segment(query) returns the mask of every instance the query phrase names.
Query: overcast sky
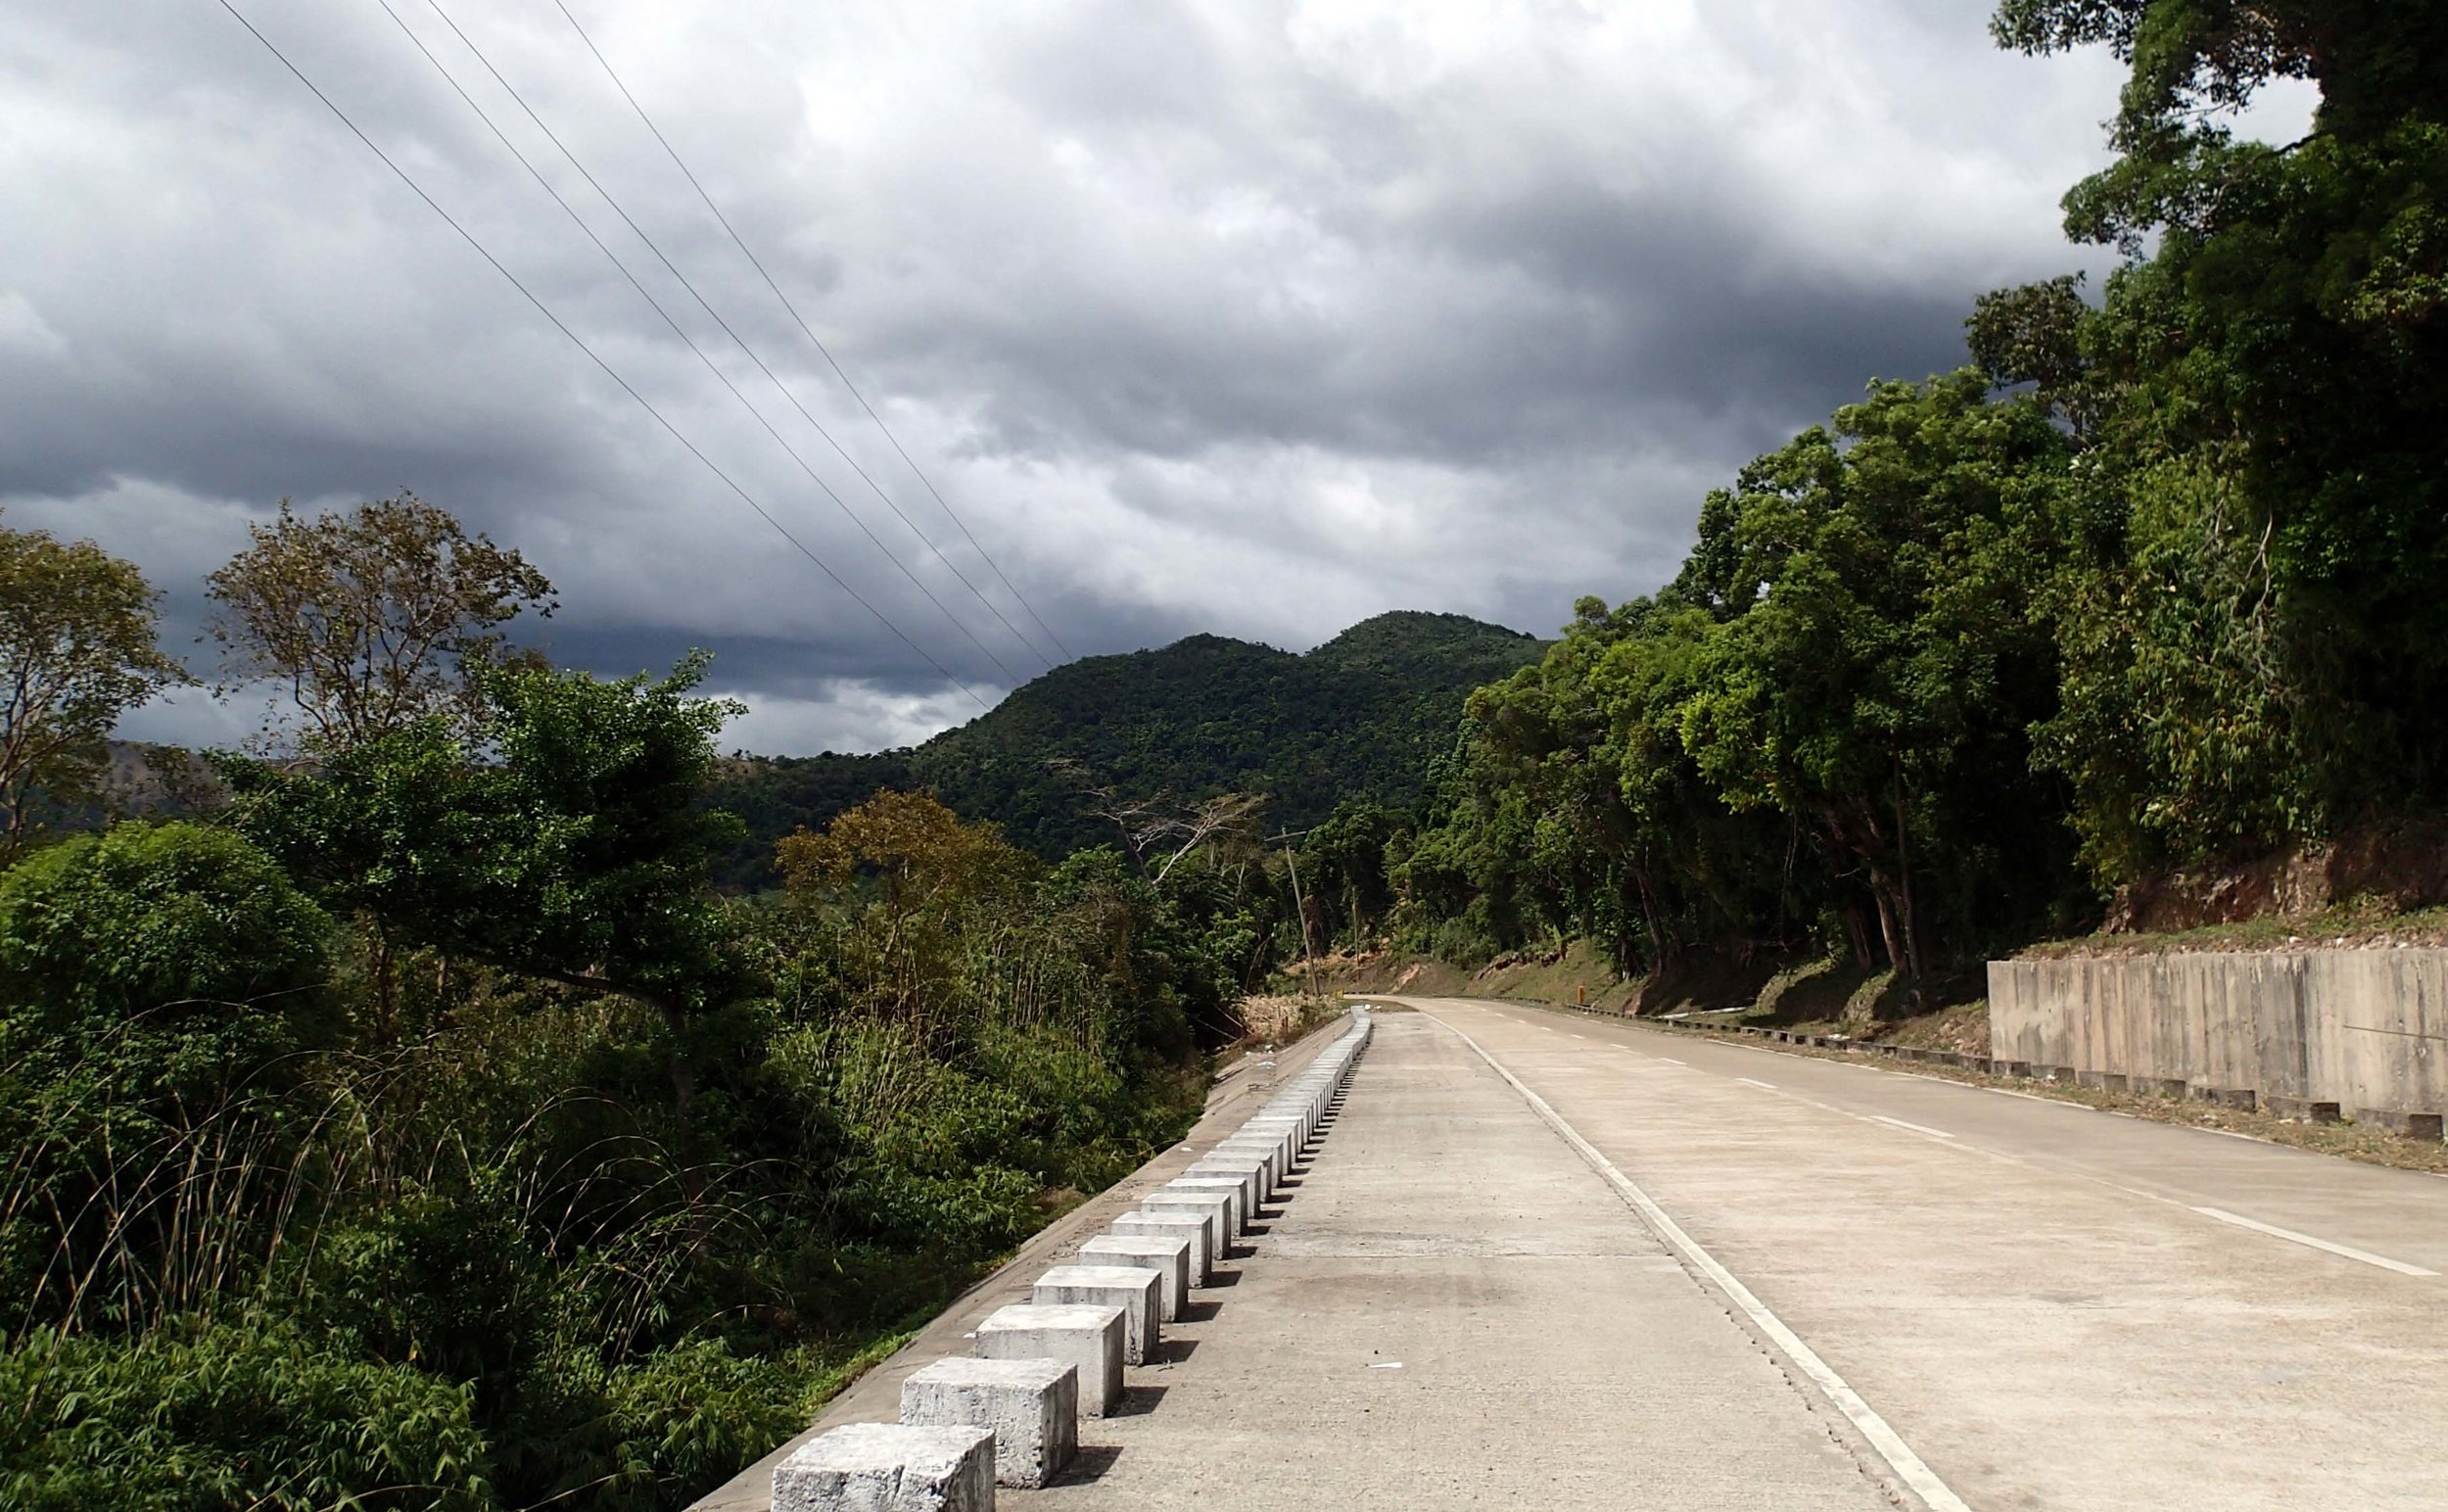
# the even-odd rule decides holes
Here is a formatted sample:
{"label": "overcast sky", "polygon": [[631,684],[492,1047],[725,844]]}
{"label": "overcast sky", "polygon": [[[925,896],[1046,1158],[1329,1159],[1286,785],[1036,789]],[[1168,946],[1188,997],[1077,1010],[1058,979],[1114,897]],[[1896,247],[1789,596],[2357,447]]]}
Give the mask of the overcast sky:
{"label": "overcast sky", "polygon": [[[325,508],[409,487],[530,555],[562,590],[544,643],[558,661],[623,675],[709,646],[720,685],[753,705],[730,743],[789,752],[900,744],[972,716],[1004,690],[1056,660],[1216,631],[1301,649],[1386,608],[1451,610],[1551,634],[1578,595],[1645,592],[1675,570],[1706,490],[1880,377],[1919,377],[1961,361],[1960,319],[1980,291],[2098,262],[2061,241],[2055,201],[2100,155],[2119,74],[2104,56],[2035,62],[1993,51],[1981,4],[1931,0],[566,0],[607,58],[986,553],[946,515],[747,262],[548,0],[232,0],[388,154],[695,446],[917,644],[914,651],[774,530],[400,182],[215,0],[0,1],[0,502],[10,523],[92,537],[144,565],[185,648],[208,573],[282,496]],[[783,438],[766,433],[459,97],[401,27],[426,44]],[[445,11],[789,391],[785,399],[546,140],[446,23]],[[226,738],[253,719],[191,695],[127,722],[144,738]],[[874,480],[863,483],[793,400]]]}

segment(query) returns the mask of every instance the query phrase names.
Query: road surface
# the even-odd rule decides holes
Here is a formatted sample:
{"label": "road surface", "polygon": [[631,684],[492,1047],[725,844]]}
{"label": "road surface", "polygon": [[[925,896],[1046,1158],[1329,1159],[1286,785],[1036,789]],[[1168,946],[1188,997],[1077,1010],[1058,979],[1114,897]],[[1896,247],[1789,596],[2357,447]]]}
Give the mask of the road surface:
{"label": "road surface", "polygon": [[2200,1131],[1871,1066],[1788,1055],[1560,1012],[1494,1004],[1422,1001],[1415,1006],[1477,1044],[1615,1164],[1846,1381],[1963,1502],[1975,1508],[2156,1509],[2448,1508],[2448,1181]]}
{"label": "road surface", "polygon": [[[1083,1459],[1059,1485],[998,1498],[1019,1512],[1191,1508],[1521,1509],[2165,1509],[2448,1508],[2448,1181],[1865,1065],[1792,1056],[1557,1011],[1455,1000],[1390,999],[1342,1114],[1298,1187],[1146,1368],[1132,1368],[1125,1413],[1082,1423]],[[937,1354],[1096,1226],[1090,1212],[948,1313],[921,1343],[837,1403],[820,1424],[890,1417],[897,1377]],[[753,1474],[713,1506],[761,1506]]]}

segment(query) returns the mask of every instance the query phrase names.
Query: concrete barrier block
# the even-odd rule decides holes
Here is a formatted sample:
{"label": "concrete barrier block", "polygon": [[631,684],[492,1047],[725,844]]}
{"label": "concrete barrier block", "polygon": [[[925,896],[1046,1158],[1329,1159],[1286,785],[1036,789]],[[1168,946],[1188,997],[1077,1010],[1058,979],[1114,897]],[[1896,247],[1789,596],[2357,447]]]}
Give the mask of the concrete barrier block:
{"label": "concrete barrier block", "polygon": [[996,1359],[952,1357],[928,1364],[903,1382],[900,1420],[908,1425],[982,1427],[993,1433],[993,1476],[999,1486],[1041,1488],[1069,1462],[1076,1449],[1078,1391],[1076,1366],[1055,1359]]}
{"label": "concrete barrier block", "polygon": [[1168,1212],[1136,1211],[1118,1215],[1108,1224],[1109,1232],[1122,1237],[1151,1236],[1183,1240],[1187,1243],[1190,1288],[1199,1290],[1207,1286],[1212,1274],[1213,1250],[1208,1235],[1211,1220],[1203,1213],[1172,1211]]}
{"label": "concrete barrier block", "polygon": [[1268,1180],[1266,1163],[1262,1158],[1222,1157],[1206,1157],[1193,1161],[1183,1174],[1189,1179],[1232,1180],[1240,1190],[1246,1226],[1256,1218],[1272,1187]]}
{"label": "concrete barrier block", "polygon": [[2355,1121],[2380,1127],[2410,1139],[2438,1143],[2443,1140],[2445,1119],[2441,1113],[2412,1112],[2384,1110],[2356,1110]]}
{"label": "concrete barrier block", "polygon": [[1033,1286],[1032,1300],[1037,1305],[1082,1304],[1120,1307],[1124,1313],[1124,1359],[1127,1364],[1146,1364],[1160,1338],[1161,1302],[1161,1276],[1153,1268],[1077,1264],[1053,1267],[1042,1273]]}
{"label": "concrete barrier block", "polygon": [[1237,1236],[1247,1231],[1256,1219],[1248,1198],[1249,1184],[1244,1177],[1237,1175],[1192,1173],[1170,1179],[1162,1190],[1182,1192],[1224,1195],[1228,1200],[1228,1234]]}
{"label": "concrete barrier block", "polygon": [[1092,1265],[1119,1265],[1157,1271],[1160,1283],[1160,1319],[1168,1324],[1179,1318],[1189,1285],[1191,1240],[1164,1236],[1099,1235],[1082,1243],[1077,1263]]}
{"label": "concrete barrier block", "polygon": [[981,1427],[851,1424],[830,1431],[794,1450],[774,1470],[772,1497],[773,1512],[990,1512],[994,1505],[995,1434]]}
{"label": "concrete barrier block", "polygon": [[1168,1189],[1156,1189],[1142,1196],[1141,1209],[1148,1212],[1182,1212],[1207,1217],[1209,1224],[1207,1240],[1210,1263],[1225,1259],[1232,1233],[1231,1227],[1233,1200],[1225,1194]]}
{"label": "concrete barrier block", "polygon": [[1209,1158],[1219,1159],[1256,1159],[1265,1165],[1268,1193],[1281,1187],[1294,1169],[1290,1141],[1284,1139],[1237,1137],[1218,1144],[1210,1153]]}
{"label": "concrete barrier block", "polygon": [[974,1339],[976,1357],[988,1359],[1049,1359],[1072,1366],[1077,1371],[1077,1405],[1082,1416],[1103,1417],[1118,1404],[1122,1393],[1125,1327],[1124,1309],[1118,1306],[1082,1304],[1016,1304],[1000,1308],[979,1325]]}
{"label": "concrete barrier block", "polygon": [[2320,1124],[2338,1123],[2343,1115],[2337,1103],[2290,1096],[2272,1095],[2263,1100],[2264,1110],[2276,1115]]}
{"label": "concrete barrier block", "polygon": [[1230,1140],[1221,1142],[1194,1160],[1193,1166],[1227,1164],[1252,1166],[1258,1171],[1262,1197],[1271,1194],[1284,1171],[1283,1140],[1266,1141]]}
{"label": "concrete barrier block", "polygon": [[2259,1102],[2257,1091],[2250,1089],[2213,1088],[2211,1094],[2211,1100],[2221,1106],[2247,1110],[2257,1110]]}
{"label": "concrete barrier block", "polygon": [[1288,1144],[1295,1155],[1307,1147],[1311,1135],[1304,1115],[1292,1114],[1262,1114],[1246,1122],[1234,1137],[1258,1137],[1278,1139]]}

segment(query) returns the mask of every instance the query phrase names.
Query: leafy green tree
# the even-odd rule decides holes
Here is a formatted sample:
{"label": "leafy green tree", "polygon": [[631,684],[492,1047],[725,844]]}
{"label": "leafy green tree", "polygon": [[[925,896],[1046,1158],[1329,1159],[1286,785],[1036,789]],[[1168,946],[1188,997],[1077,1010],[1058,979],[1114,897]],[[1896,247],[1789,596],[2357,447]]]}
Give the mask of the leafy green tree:
{"label": "leafy green tree", "polygon": [[1986,901],[2003,887],[2049,889],[2048,827],[2021,824],[2022,815],[2059,811],[2030,771],[2027,726],[2055,712],[2056,667],[2051,632],[2032,596],[2054,553],[2053,510],[2069,449],[2041,406],[2024,402],[1988,402],[1984,376],[1968,371],[1923,385],[1885,384],[1837,415],[1835,432],[1813,431],[1746,469],[1735,489],[1714,495],[1704,507],[1700,541],[1677,591],[1719,617],[1697,685],[1680,708],[1683,740],[1701,771],[1737,807],[1772,806],[1813,827],[1843,868],[1860,874],[1890,966],[1909,980],[1932,965],[1924,914],[1934,905],[1972,927],[1996,918]]}
{"label": "leafy green tree", "polygon": [[[1993,297],[1975,316],[1975,348],[2001,379],[2036,381],[2090,441],[2075,500],[2083,559],[2066,578],[2067,717],[2043,743],[2078,789],[2087,849],[2103,879],[2120,883],[2171,866],[2236,859],[2448,796],[2448,18],[2437,6],[2306,0],[2255,5],[2190,0],[2006,0],[1994,23],[2001,44],[2037,54],[2105,44],[2132,70],[2110,139],[2116,161],[2068,194],[2068,233],[2127,252],[2096,311],[2049,286]],[[2309,79],[2321,92],[2312,131],[2282,148],[2237,138],[2231,114],[2277,79]]]}
{"label": "leafy green tree", "polygon": [[1299,853],[1308,861],[1309,884],[1331,922],[1328,933],[1342,935],[1354,949],[1365,948],[1377,924],[1383,921],[1391,901],[1387,870],[1387,850],[1400,826],[1400,817],[1387,806],[1367,801],[1346,801],[1303,838]]}
{"label": "leafy green tree", "polygon": [[251,526],[252,544],[207,580],[214,611],[205,629],[223,648],[226,677],[236,685],[271,683],[302,725],[296,733],[306,749],[320,756],[344,750],[445,714],[472,720],[482,713],[482,694],[470,674],[503,655],[503,626],[531,607],[547,617],[553,610],[551,584],[518,552],[468,533],[450,512],[404,493],[307,520],[284,500],[271,524]]}
{"label": "leafy green tree", "polygon": [[185,679],[185,673],[158,648],[158,596],[134,565],[112,556],[90,541],[65,543],[47,533],[0,527],[0,867],[15,858],[36,827],[41,806],[91,799],[107,764],[107,739],[119,715]]}
{"label": "leafy green tree", "polygon": [[[335,909],[374,919],[391,939],[580,990],[621,994],[660,1013],[683,1175],[692,1206],[702,1192],[693,1109],[709,1013],[744,995],[743,964],[710,881],[710,864],[738,834],[737,821],[697,803],[715,764],[715,739],[736,703],[690,697],[708,659],[697,654],[663,680],[641,676],[615,682],[536,667],[470,667],[479,700],[471,734],[441,716],[338,751],[314,773],[282,774],[261,765],[234,764],[238,823]],[[386,990],[377,1012],[387,1020],[392,1007]]]}
{"label": "leafy green tree", "polygon": [[707,880],[708,862],[736,834],[736,821],[694,803],[714,768],[714,739],[738,704],[691,696],[707,662],[696,654],[667,677],[602,681],[584,674],[515,666],[472,670],[481,704],[472,736],[436,718],[337,752],[310,775],[241,765],[238,823],[337,910],[367,913],[418,945],[565,985],[631,996],[680,1017],[736,988],[725,926]]}

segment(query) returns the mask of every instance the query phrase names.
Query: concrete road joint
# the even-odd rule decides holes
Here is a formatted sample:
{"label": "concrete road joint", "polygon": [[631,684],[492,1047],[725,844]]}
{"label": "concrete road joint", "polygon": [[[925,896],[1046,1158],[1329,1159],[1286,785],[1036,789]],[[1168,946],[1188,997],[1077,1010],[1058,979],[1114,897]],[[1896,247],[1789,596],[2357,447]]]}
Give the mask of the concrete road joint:
{"label": "concrete road joint", "polygon": [[1611,1184],[1660,1239],[1716,1287],[1791,1362],[1862,1436],[1907,1489],[1933,1512],[1972,1511],[1863,1398],[1751,1291],[1549,1105],[1468,1035],[1436,1014],[1420,1011],[1463,1042],[1509,1086],[1596,1171]]}

